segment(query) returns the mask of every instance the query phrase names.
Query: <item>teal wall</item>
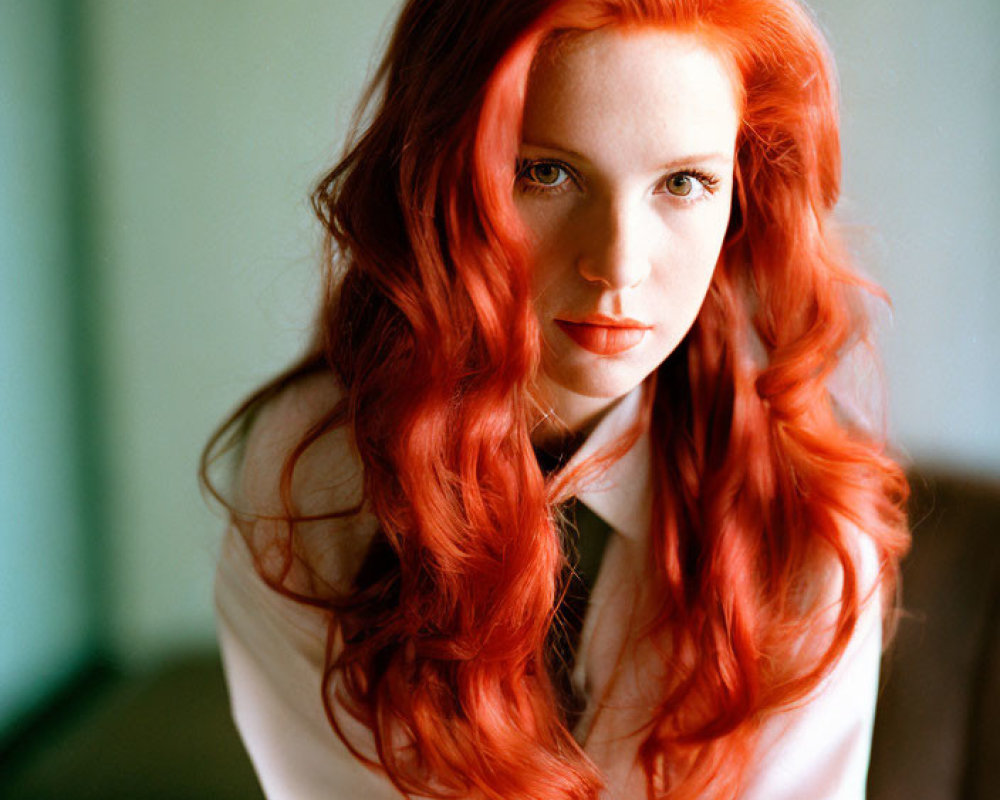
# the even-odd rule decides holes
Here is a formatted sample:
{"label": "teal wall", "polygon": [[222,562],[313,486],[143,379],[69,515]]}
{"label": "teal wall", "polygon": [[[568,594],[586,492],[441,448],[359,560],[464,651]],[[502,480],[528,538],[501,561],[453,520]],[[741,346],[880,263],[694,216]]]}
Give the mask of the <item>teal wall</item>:
{"label": "teal wall", "polygon": [[63,682],[100,650],[100,598],[96,571],[101,537],[88,535],[96,512],[85,481],[83,452],[90,427],[81,420],[87,381],[80,374],[77,347],[86,340],[81,288],[86,268],[79,247],[77,171],[73,163],[76,138],[71,68],[76,46],[60,2],[0,2],[0,735],[5,734],[14,720],[43,701],[45,694]]}
{"label": "teal wall", "polygon": [[212,429],[241,396],[288,361],[303,344],[317,295],[318,231],[306,201],[313,181],[336,160],[390,2],[259,0],[142,2],[88,1],[88,104],[93,126],[93,216],[95,272],[102,290],[99,344],[105,360],[109,493],[108,503],[109,583],[114,598],[108,623],[115,654],[132,664],[153,660],[172,648],[210,645],[214,639],[211,580],[224,521],[201,501],[195,479],[197,456]]}
{"label": "teal wall", "polygon": [[904,455],[918,463],[985,475],[1000,475],[1000,425],[996,412],[1000,390],[1000,186],[1000,8],[998,0],[963,0],[957,3],[874,0],[809,0],[829,34],[842,79],[843,112],[844,188],[840,211],[864,266],[884,285],[893,300],[893,313],[884,328],[883,350],[889,384],[891,430]]}

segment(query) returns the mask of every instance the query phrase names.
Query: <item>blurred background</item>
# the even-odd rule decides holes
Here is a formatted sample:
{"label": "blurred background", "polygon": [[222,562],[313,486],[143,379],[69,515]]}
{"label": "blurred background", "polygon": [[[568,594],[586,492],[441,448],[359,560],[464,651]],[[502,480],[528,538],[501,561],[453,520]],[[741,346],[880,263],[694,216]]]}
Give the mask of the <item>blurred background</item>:
{"label": "blurred background", "polygon": [[[202,501],[195,478],[198,454],[209,433],[236,401],[290,360],[303,345],[314,306],[319,237],[306,201],[313,182],[336,160],[358,95],[398,4],[384,0],[0,0],[0,795],[15,797],[197,797],[200,790],[169,773],[198,771],[213,797],[252,797],[253,781],[229,722],[215,658],[211,581],[224,519]],[[925,558],[928,582],[951,557],[958,587],[981,612],[949,605],[951,617],[919,615],[923,646],[934,628],[968,631],[968,659],[940,667],[965,691],[952,763],[935,746],[935,789],[923,778],[904,797],[973,797],[969,748],[983,747],[977,700],[1000,665],[994,632],[998,600],[996,487],[1000,479],[1000,224],[1000,101],[1000,5],[993,0],[900,3],[893,0],[813,0],[812,6],[832,45],[842,76],[845,181],[841,214],[865,270],[886,288],[894,303],[882,335],[892,439],[917,479],[921,522],[976,508],[979,516],[952,525],[948,554]],[[914,688],[932,701],[922,713],[939,723],[940,675],[921,675]],[[51,781],[61,767],[75,776],[71,794]],[[877,739],[875,751],[903,749],[901,738]],[[158,766],[130,742],[159,754],[171,767]],[[223,761],[233,772],[211,773]]]}

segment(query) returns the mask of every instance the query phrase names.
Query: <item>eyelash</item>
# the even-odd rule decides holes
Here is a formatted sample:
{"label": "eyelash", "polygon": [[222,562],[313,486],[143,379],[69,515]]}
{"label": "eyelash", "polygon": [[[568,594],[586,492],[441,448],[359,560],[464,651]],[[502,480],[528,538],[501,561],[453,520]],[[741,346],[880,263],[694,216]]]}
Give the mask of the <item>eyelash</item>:
{"label": "eyelash", "polygon": [[[516,166],[516,182],[524,192],[531,194],[554,196],[569,190],[571,184],[580,185],[579,181],[571,167],[563,162],[551,159],[519,159]],[[718,188],[720,180],[717,176],[696,168],[673,171],[660,182],[660,187],[676,176],[687,176],[698,182],[704,188],[704,193],[692,199],[688,199],[682,195],[676,195],[665,190],[661,192],[681,203],[694,203],[713,195]],[[527,180],[526,176],[529,170],[539,166],[552,166],[561,170],[568,176],[559,185],[550,187]]]}

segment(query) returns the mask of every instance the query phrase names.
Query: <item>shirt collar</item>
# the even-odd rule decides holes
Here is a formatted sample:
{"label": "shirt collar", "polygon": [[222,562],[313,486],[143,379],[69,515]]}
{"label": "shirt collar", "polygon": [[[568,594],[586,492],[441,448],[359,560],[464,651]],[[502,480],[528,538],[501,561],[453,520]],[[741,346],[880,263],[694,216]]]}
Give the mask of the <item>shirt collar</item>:
{"label": "shirt collar", "polygon": [[[627,538],[638,541],[646,538],[650,527],[652,491],[650,460],[651,456],[649,432],[647,427],[628,451],[602,471],[586,476],[573,494],[615,530]],[[606,414],[566,465],[565,470],[569,471],[606,448],[610,448],[635,423],[641,412],[644,385],[641,384],[617,402]]]}

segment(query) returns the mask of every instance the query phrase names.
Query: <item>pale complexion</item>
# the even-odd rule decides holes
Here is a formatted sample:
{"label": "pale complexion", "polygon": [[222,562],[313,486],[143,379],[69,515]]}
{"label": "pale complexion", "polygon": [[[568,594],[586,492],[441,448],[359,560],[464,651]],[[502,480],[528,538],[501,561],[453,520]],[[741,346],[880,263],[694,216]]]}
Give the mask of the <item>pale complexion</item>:
{"label": "pale complexion", "polygon": [[553,417],[538,426],[532,438],[541,445],[589,430],[615,401],[639,385],[679,344],[697,316],[714,271],[729,218],[733,185],[733,162],[739,115],[732,73],[712,49],[693,36],[651,28],[602,30],[580,35],[539,56],[528,85],[514,202],[533,240],[534,302],[543,337],[542,373],[536,390]]}

